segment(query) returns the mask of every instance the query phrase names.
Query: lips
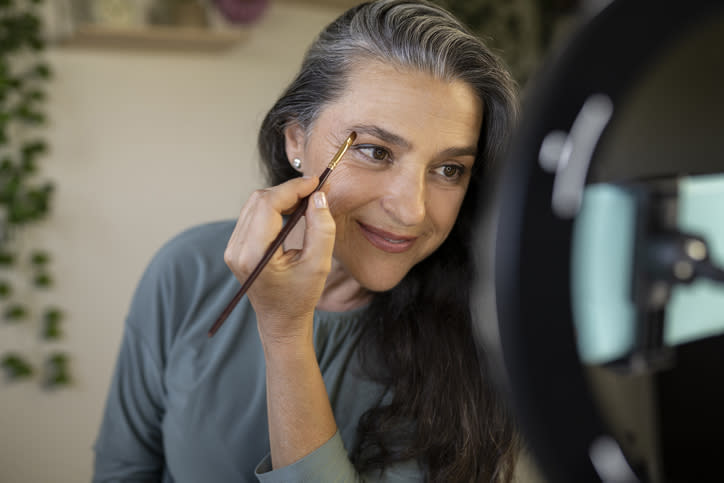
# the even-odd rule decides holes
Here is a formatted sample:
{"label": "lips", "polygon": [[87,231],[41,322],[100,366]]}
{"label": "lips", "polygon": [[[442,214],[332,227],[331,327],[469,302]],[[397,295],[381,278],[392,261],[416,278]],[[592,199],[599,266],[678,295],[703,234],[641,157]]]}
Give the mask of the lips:
{"label": "lips", "polygon": [[390,253],[400,253],[409,250],[413,245],[418,237],[407,236],[403,236],[378,229],[362,223],[358,222],[363,235],[372,245],[381,250]]}

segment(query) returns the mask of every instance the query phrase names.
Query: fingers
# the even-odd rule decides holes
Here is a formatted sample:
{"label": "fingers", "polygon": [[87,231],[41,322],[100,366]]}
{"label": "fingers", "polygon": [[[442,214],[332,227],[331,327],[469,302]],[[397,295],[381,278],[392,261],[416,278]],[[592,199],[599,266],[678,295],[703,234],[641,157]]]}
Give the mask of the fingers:
{"label": "fingers", "polygon": [[244,206],[239,219],[244,221],[248,225],[254,224],[253,228],[267,225],[269,220],[279,220],[281,215],[291,213],[297,206],[300,200],[309,195],[317,185],[318,181],[316,177],[305,177],[293,179],[276,186],[255,191]]}
{"label": "fingers", "polygon": [[329,209],[325,193],[320,191],[313,194],[310,199],[306,214],[306,224],[304,238],[304,245],[301,256],[302,259],[313,264],[320,273],[328,273],[331,268],[331,259],[335,240],[336,226]]}
{"label": "fingers", "polygon": [[[247,292],[248,297],[258,314],[279,315],[276,319],[295,318],[313,311],[323,291],[326,279],[331,268],[335,236],[335,223],[329,210],[324,192],[316,192],[310,198],[306,208],[304,228],[304,240],[301,250],[291,249],[285,252],[281,248],[273,255]],[[225,251],[224,259],[240,283],[244,283],[249,275],[263,257],[271,241],[278,235],[282,225],[281,209],[287,209],[297,204],[299,200],[315,189],[318,180],[313,179],[295,180],[273,188],[256,192],[245,205]],[[295,300],[292,315],[288,302],[291,298]]]}
{"label": "fingers", "polygon": [[302,177],[293,179],[274,187],[257,192],[263,197],[270,208],[279,213],[287,213],[294,209],[300,200],[309,195],[316,187],[319,180],[315,177]]}
{"label": "fingers", "polygon": [[225,262],[239,278],[244,278],[253,269],[264,254],[271,241],[277,236],[282,226],[282,215],[293,210],[298,204],[300,200],[310,194],[318,184],[318,179],[314,177],[305,177],[290,180],[277,186],[255,191],[250,197],[242,209],[235,228],[228,243],[224,256]]}

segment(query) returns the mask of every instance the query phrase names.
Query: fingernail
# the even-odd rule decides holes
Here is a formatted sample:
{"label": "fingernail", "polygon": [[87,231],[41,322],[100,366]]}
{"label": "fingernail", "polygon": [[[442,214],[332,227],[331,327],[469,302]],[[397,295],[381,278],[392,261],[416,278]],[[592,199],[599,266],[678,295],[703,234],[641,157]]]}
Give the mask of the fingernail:
{"label": "fingernail", "polygon": [[315,192],[313,197],[314,199],[315,206],[318,208],[323,208],[327,206],[327,202],[325,194],[323,192],[319,191],[320,192]]}

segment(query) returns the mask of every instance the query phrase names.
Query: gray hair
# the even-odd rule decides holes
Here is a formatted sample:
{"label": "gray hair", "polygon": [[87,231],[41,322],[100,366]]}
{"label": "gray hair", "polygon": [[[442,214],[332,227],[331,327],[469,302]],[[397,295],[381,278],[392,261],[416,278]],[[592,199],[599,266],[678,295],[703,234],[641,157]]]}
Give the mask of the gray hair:
{"label": "gray hair", "polygon": [[293,120],[308,132],[323,108],[343,95],[349,73],[354,65],[364,59],[376,60],[430,74],[435,78],[446,81],[459,80],[469,84],[484,105],[484,118],[480,136],[477,165],[493,163],[501,154],[517,114],[515,83],[499,58],[451,14],[432,3],[401,0],[380,0],[362,4],[347,11],[325,28],[318,36],[305,55],[299,73],[269,112],[262,123],[258,139],[259,150],[270,182],[275,185],[299,175],[289,164],[285,151],[284,128]]}

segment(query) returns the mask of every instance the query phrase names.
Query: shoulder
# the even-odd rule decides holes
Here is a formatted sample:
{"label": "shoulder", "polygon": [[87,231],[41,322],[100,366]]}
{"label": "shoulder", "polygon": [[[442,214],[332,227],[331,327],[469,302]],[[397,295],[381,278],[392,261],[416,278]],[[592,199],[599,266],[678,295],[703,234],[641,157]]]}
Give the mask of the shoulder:
{"label": "shoulder", "polygon": [[[191,297],[205,288],[217,286],[226,282],[233,276],[226,266],[223,257],[224,250],[235,224],[234,220],[226,220],[196,226],[187,229],[170,239],[155,253],[147,267],[136,289],[133,305],[143,305],[144,300],[168,309],[172,307],[182,308],[189,303]],[[149,309],[146,303],[145,310]]]}
{"label": "shoulder", "polygon": [[172,238],[163,245],[154,257],[154,261],[159,258],[163,260],[174,259],[180,256],[185,257],[190,256],[195,258],[210,254],[214,257],[220,250],[222,253],[233,230],[235,225],[235,220],[224,220],[198,225],[187,229],[181,232]]}
{"label": "shoulder", "polygon": [[235,223],[232,219],[200,225],[182,231],[164,244],[153,256],[136,287],[126,319],[126,324],[143,333],[144,338],[168,350],[179,333],[204,321],[208,314],[221,311],[217,306],[229,299],[238,282],[223,260],[223,253]]}
{"label": "shoulder", "polygon": [[195,226],[182,231],[164,244],[153,257],[147,269],[146,275],[151,275],[172,272],[175,277],[182,276],[188,273],[198,275],[207,273],[209,269],[224,267],[223,256],[226,245],[235,225],[235,220],[225,220]]}

